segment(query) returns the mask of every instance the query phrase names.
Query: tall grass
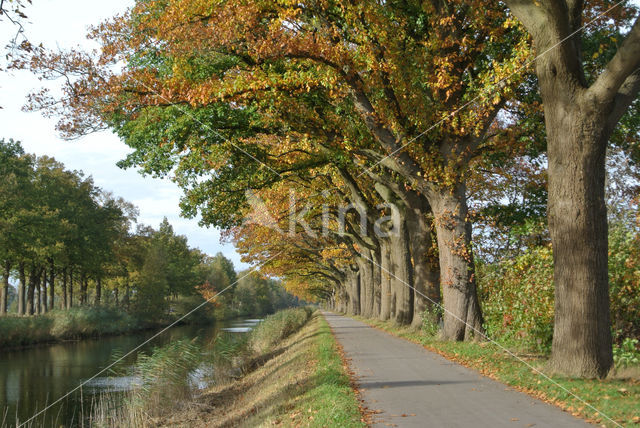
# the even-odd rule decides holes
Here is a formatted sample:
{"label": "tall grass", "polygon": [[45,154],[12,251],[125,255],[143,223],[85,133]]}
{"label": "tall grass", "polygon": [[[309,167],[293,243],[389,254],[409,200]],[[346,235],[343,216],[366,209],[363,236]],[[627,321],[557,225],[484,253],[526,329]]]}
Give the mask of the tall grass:
{"label": "tall grass", "polygon": [[90,425],[100,427],[104,426],[115,427],[145,426],[155,418],[160,417],[179,408],[190,401],[194,392],[191,375],[203,361],[203,352],[201,346],[189,340],[179,340],[162,347],[154,348],[150,354],[140,353],[137,358],[137,362],[131,367],[125,368],[116,368],[113,372],[117,375],[128,374],[137,379],[132,389],[124,393],[113,392],[101,394],[92,407],[90,419]]}
{"label": "tall grass", "polygon": [[[97,400],[91,413],[91,426],[132,427],[153,425],[156,419],[190,405],[194,396],[197,392],[193,384],[193,373],[204,365],[213,366],[213,381],[220,383],[228,382],[242,375],[246,367],[259,356],[267,353],[281,340],[300,329],[310,317],[312,310],[304,308],[284,310],[267,317],[246,335],[240,336],[236,334],[219,334],[210,346],[202,346],[187,340],[177,341],[163,347],[156,348],[149,354],[139,354],[136,364],[126,374],[135,376],[139,380],[134,388],[126,393],[123,400],[121,393],[105,393]],[[122,374],[122,368],[116,374]]]}
{"label": "tall grass", "polygon": [[249,339],[249,347],[254,353],[259,354],[266,353],[277,343],[302,327],[310,317],[312,313],[312,309],[308,308],[294,308],[280,311],[267,317],[250,332]]}
{"label": "tall grass", "polygon": [[160,416],[168,403],[176,403],[183,402],[191,398],[192,387],[190,374],[203,362],[201,347],[188,340],[181,340],[154,350],[151,355],[145,354],[139,355],[133,375],[140,379],[140,385],[133,390],[133,405],[140,408],[147,414],[151,416]]}

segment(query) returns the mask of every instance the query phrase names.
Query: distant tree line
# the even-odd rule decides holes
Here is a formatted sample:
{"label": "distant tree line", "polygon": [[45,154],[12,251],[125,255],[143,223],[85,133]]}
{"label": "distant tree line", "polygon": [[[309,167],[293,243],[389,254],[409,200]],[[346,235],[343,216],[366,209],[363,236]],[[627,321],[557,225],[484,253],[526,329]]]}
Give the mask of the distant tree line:
{"label": "distant tree line", "polygon": [[[221,254],[211,257],[188,245],[187,238],[176,234],[166,217],[157,229],[137,223],[138,211],[134,205],[97,187],[91,177],[85,177],[82,172],[68,170],[53,158],[26,154],[19,142],[0,140],[0,262],[2,269],[2,284],[0,288],[0,314],[37,315],[56,309],[69,309],[78,305],[86,306],[112,304],[150,318],[171,313],[186,312],[204,298],[214,297],[215,293],[229,287],[216,303],[228,317],[237,312],[247,315],[267,313],[296,302],[275,281],[253,276],[242,279],[239,283],[232,262]],[[11,284],[13,279],[17,284],[16,290]]]}

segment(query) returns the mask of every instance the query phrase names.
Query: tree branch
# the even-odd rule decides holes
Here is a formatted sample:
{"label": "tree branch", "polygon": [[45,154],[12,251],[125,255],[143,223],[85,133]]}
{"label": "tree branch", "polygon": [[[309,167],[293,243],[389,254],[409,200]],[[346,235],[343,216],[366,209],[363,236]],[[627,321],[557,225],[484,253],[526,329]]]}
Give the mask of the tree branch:
{"label": "tree branch", "polygon": [[533,34],[538,32],[538,29],[544,25],[548,20],[547,14],[541,6],[536,4],[534,0],[505,0],[505,2],[514,15],[523,23],[529,32]]}
{"label": "tree branch", "polygon": [[629,33],[614,56],[609,62],[603,71],[589,89],[588,92],[602,102],[606,102],[616,97],[622,86],[626,82],[627,78],[635,72],[640,66],[640,17],[638,17]]}
{"label": "tree branch", "polygon": [[607,127],[612,130],[625,113],[629,107],[638,96],[640,92],[640,68],[639,68],[627,78],[614,98],[613,108],[607,119]]}

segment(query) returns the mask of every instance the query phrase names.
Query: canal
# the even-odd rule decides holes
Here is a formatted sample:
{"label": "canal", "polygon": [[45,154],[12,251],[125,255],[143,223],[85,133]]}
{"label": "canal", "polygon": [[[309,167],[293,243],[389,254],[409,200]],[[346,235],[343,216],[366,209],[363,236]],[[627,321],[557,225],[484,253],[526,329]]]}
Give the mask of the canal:
{"label": "canal", "polygon": [[[24,422],[112,363],[115,355],[124,355],[157,333],[148,331],[133,334],[61,343],[11,351],[0,351],[0,427],[16,427],[17,421]],[[88,415],[92,404],[100,393],[111,391],[127,391],[135,383],[135,379],[125,376],[116,376],[108,371],[90,381],[80,389],[48,409],[28,426],[37,427],[79,426]],[[219,333],[225,331],[231,334],[244,334],[261,320],[251,319],[221,322],[206,326],[177,326],[166,331],[123,360],[124,365],[133,364],[139,352],[150,353],[153,348],[176,340],[193,339],[206,346]]]}

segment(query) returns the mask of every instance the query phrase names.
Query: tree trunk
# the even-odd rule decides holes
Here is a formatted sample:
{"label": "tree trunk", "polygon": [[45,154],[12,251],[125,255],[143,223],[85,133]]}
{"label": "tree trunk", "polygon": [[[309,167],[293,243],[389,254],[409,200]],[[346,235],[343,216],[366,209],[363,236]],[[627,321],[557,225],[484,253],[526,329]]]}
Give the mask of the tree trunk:
{"label": "tree trunk", "polygon": [[384,321],[390,319],[391,315],[391,265],[389,245],[388,239],[380,239],[381,245],[381,258],[380,262],[381,280],[380,284],[381,294],[379,319]]}
{"label": "tree trunk", "polygon": [[374,275],[373,264],[370,259],[371,259],[373,255],[371,251],[365,249],[365,257],[358,257],[357,260],[358,269],[360,273],[361,299],[360,314],[365,317],[369,318],[373,316],[374,308],[374,296],[375,292],[374,281]]}
{"label": "tree trunk", "polygon": [[394,221],[394,225],[398,225],[398,230],[394,230],[391,234],[390,238],[391,282],[392,297],[391,310],[391,317],[398,323],[402,325],[411,323],[413,315],[413,300],[414,296],[412,267],[408,244],[409,238],[405,220],[404,211],[398,211],[399,218]]}
{"label": "tree trunk", "polygon": [[116,285],[114,289],[114,295],[115,305],[118,306],[119,302],[119,287]]}
{"label": "tree trunk", "polygon": [[67,309],[69,309],[73,307],[73,269],[70,269],[69,274],[69,297],[68,302]]}
{"label": "tree trunk", "polygon": [[356,272],[358,273],[359,279],[358,283],[360,292],[359,295],[357,313],[360,315],[364,316],[365,306],[365,302],[367,299],[367,284],[364,282],[367,280],[366,275],[361,268],[360,258],[356,256]]}
{"label": "tree trunk", "polygon": [[407,223],[410,239],[410,243],[413,266],[415,294],[414,295],[414,310],[412,326],[416,328],[421,328],[423,324],[425,313],[428,310],[433,322],[437,322],[436,315],[437,311],[436,309],[440,303],[440,294],[439,271],[437,262],[430,254],[433,242],[429,223],[423,210],[411,207],[408,212]]}
{"label": "tree trunk", "polygon": [[68,298],[67,283],[68,277],[67,273],[67,269],[65,266],[62,271],[62,291],[61,289],[62,300],[61,309],[66,310],[64,309],[68,309]]}
{"label": "tree trunk", "polygon": [[371,316],[374,318],[379,318],[381,309],[381,285],[382,281],[381,270],[381,250],[379,246],[376,250],[371,252],[374,261],[372,264],[373,297],[373,308]]}
{"label": "tree trunk", "polygon": [[608,230],[605,200],[605,162],[606,146],[610,135],[603,128],[606,117],[584,102],[545,104],[545,113],[548,137],[549,179],[548,219],[554,257],[555,317],[551,364],[553,369],[564,374],[583,377],[605,377],[612,365],[612,343],[610,319],[608,273]]}
{"label": "tree trunk", "polygon": [[81,273],[80,281],[80,285],[81,289],[80,290],[80,304],[84,306],[88,303],[87,299],[88,281],[87,277],[85,273]]}
{"label": "tree trunk", "polygon": [[31,270],[29,274],[29,280],[27,292],[27,306],[26,311],[28,315],[34,315],[36,310],[35,303],[35,293],[36,281],[39,281],[39,273],[34,264],[32,264]]}
{"label": "tree trunk", "polygon": [[19,262],[18,271],[19,277],[18,300],[18,315],[25,315],[26,305],[26,279],[24,262]]}
{"label": "tree trunk", "polygon": [[42,272],[41,281],[39,281],[40,286],[38,287],[39,293],[39,314],[43,314],[47,312],[47,270],[43,268]]}
{"label": "tree trunk", "polygon": [[442,291],[444,310],[444,316],[443,339],[456,341],[469,340],[480,333],[484,333],[482,316],[477,294],[474,270],[474,264],[471,246],[471,225],[467,218],[468,213],[464,183],[458,183],[452,191],[445,189],[430,190],[429,199],[435,219],[440,265],[440,284]]}
{"label": "tree trunk", "polygon": [[34,290],[34,307],[33,312],[36,316],[41,314],[41,279],[39,276],[36,280],[36,282]]}
{"label": "tree trunk", "polygon": [[123,302],[126,308],[129,309],[130,301],[130,286],[128,278],[127,279],[125,283],[125,294],[123,300]]}
{"label": "tree trunk", "polygon": [[55,280],[55,268],[53,260],[51,260],[50,263],[50,270],[49,289],[50,293],[49,306],[49,310],[53,310],[54,308],[55,292],[55,286],[54,288]]}
{"label": "tree trunk", "polygon": [[360,315],[360,276],[357,268],[353,268],[349,267],[347,271],[347,290],[348,298],[347,313],[351,315]]}
{"label": "tree trunk", "polygon": [[102,287],[101,278],[99,275],[96,281],[96,286],[95,305],[98,306],[99,306],[101,302]]}
{"label": "tree trunk", "polygon": [[343,286],[336,290],[336,310],[340,313],[346,313],[346,308],[347,298],[346,287],[348,283],[348,281],[346,278],[346,274]]}
{"label": "tree trunk", "polygon": [[6,315],[8,311],[8,305],[9,283],[9,279],[10,275],[11,265],[10,261],[6,261],[4,265],[3,276],[3,281],[2,286],[0,290],[0,315]]}

